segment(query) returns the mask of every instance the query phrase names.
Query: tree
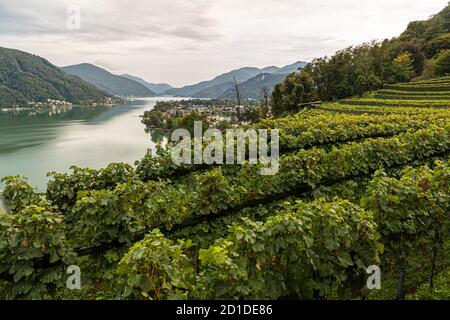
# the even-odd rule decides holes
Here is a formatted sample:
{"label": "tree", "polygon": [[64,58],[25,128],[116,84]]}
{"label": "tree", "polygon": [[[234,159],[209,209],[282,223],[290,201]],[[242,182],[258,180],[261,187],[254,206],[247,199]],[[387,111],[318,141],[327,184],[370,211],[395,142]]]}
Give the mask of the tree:
{"label": "tree", "polygon": [[425,63],[425,67],[421,77],[419,78],[424,79],[430,79],[436,76],[436,66],[435,68],[436,63],[436,59],[427,59]]}
{"label": "tree", "polygon": [[220,120],[220,121],[216,123],[214,127],[219,130],[223,133],[229,128],[231,127],[231,124],[226,120]]}
{"label": "tree", "polygon": [[424,69],[425,57],[424,53],[421,50],[420,46],[410,41],[404,41],[400,42],[394,41],[393,44],[393,48],[391,52],[391,57],[398,57],[402,53],[406,52],[411,54],[412,63],[415,75],[420,75]]}
{"label": "tree", "polygon": [[450,74],[450,49],[449,49],[442,51],[437,57],[435,63],[435,67],[436,75],[445,75]]}
{"label": "tree", "polygon": [[283,113],[284,109],[282,104],[283,98],[283,83],[281,83],[276,85],[272,94],[270,101],[271,109],[271,113],[275,115],[278,115]]}
{"label": "tree", "polygon": [[143,123],[147,125],[148,127],[153,128],[162,128],[164,125],[164,118],[161,112],[159,111],[148,111],[144,113],[144,116]]}
{"label": "tree", "polygon": [[414,76],[413,63],[412,54],[408,52],[404,52],[400,54],[393,60],[394,72],[396,74],[394,74],[396,82],[405,82],[410,81],[413,76]]}
{"label": "tree", "polygon": [[164,131],[163,131],[159,129],[153,129],[149,130],[149,132],[151,135],[152,141],[157,144],[162,143],[165,137]]}
{"label": "tree", "polygon": [[241,121],[247,121],[245,122],[255,123],[259,121],[261,117],[262,111],[258,106],[255,107],[248,107],[243,109],[241,117]]}
{"label": "tree", "polygon": [[263,100],[263,116],[265,117],[268,115],[269,111],[269,90],[265,85],[262,89],[261,87],[261,93]]}
{"label": "tree", "polygon": [[290,74],[284,81],[284,82],[276,86],[271,100],[272,106],[272,113],[275,115],[279,115],[293,111],[296,106],[297,102],[301,101],[303,93],[302,91],[301,84],[297,83],[297,79],[295,74]]}
{"label": "tree", "polygon": [[209,128],[209,124],[208,119],[204,115],[194,112],[191,113],[186,115],[180,118],[177,118],[174,122],[173,130],[174,129],[186,129],[190,132],[193,137],[194,134],[194,121],[198,121],[202,122],[202,134]]}
{"label": "tree", "polygon": [[237,77],[233,77],[234,81],[234,85],[236,93],[237,103],[239,107],[241,105],[240,96],[239,88],[239,84],[236,78]]}
{"label": "tree", "polygon": [[317,99],[317,87],[312,77],[307,70],[302,69],[299,73],[290,74],[282,83],[275,86],[271,99],[271,104],[272,114],[279,115],[295,111],[301,103],[313,101]]}
{"label": "tree", "polygon": [[377,88],[381,86],[381,81],[378,77],[373,74],[370,74],[366,76],[362,75],[359,76],[356,82],[357,91],[358,95],[362,96],[363,93],[369,91],[371,92]]}
{"label": "tree", "polygon": [[303,89],[302,98],[302,102],[309,102],[316,101],[318,98],[317,93],[317,89],[316,84],[313,78],[307,69],[302,69],[297,75],[298,82],[302,84]]}
{"label": "tree", "polygon": [[169,130],[171,130],[173,128],[174,124],[174,120],[171,116],[170,118],[167,118],[165,124],[165,128]]}
{"label": "tree", "polygon": [[429,58],[436,56],[438,54],[443,50],[450,48],[450,32],[445,34],[444,34],[434,38],[429,42],[427,44],[424,50],[426,54]]}

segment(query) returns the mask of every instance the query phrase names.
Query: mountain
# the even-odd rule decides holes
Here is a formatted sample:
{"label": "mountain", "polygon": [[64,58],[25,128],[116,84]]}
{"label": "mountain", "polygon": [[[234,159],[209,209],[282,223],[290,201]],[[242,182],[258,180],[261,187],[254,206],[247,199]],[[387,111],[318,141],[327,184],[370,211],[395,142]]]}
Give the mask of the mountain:
{"label": "mountain", "polygon": [[74,76],[68,75],[48,61],[38,56],[17,50],[0,47],[0,107],[10,107],[14,105],[23,105],[30,101],[39,102],[49,99],[67,101],[76,104],[80,104],[91,101],[101,102],[108,96],[95,87]]}
{"label": "mountain", "polygon": [[260,70],[261,73],[274,73],[281,69],[281,68],[274,66],[268,66],[270,67],[266,67]]}
{"label": "mountain", "polygon": [[[217,98],[225,94],[230,89],[235,78],[242,84],[248,80],[254,78],[259,75],[268,74],[286,75],[296,71],[307,63],[300,61],[293,64],[280,68],[275,66],[270,66],[265,68],[247,67],[234,70],[220,75],[211,80],[198,83],[193,85],[189,85],[181,88],[173,88],[164,92],[164,94],[176,96],[202,98]],[[252,94],[249,88],[249,95],[255,96],[257,91],[259,92],[261,88],[256,88]],[[268,89],[273,89],[273,87],[269,85]]]}
{"label": "mountain", "polygon": [[[260,99],[262,94],[261,90],[265,87],[269,90],[269,94],[271,94],[275,86],[276,85],[284,80],[286,76],[285,74],[280,74],[262,73],[244,82],[239,84],[239,90],[241,99]],[[222,99],[236,99],[236,92],[234,88],[230,88],[218,97]]]}
{"label": "mountain", "polygon": [[208,98],[213,99],[218,97],[228,90],[234,87],[234,83],[232,82],[226,82],[224,83],[219,84],[209,87],[208,87],[192,95],[192,98]]}
{"label": "mountain", "polygon": [[285,66],[274,72],[276,74],[282,74],[286,75],[297,71],[301,68],[305,66],[307,63],[303,61],[299,61],[292,64]]}
{"label": "mountain", "polygon": [[168,84],[164,83],[150,83],[141,78],[127,74],[123,74],[120,76],[125,77],[140,83],[152,91],[156,94],[160,94],[167,90],[172,89],[172,86]]}
{"label": "mountain", "polygon": [[193,96],[197,93],[208,88],[225,83],[232,82],[235,78],[239,81],[245,81],[261,72],[260,68],[250,67],[243,67],[245,68],[236,69],[218,76],[213,79],[208,81],[204,81],[196,84],[187,86],[180,88],[174,88],[163,92],[168,95],[181,96],[187,97],[189,96]]}
{"label": "mountain", "polygon": [[137,82],[128,78],[113,74],[104,69],[94,65],[86,63],[63,67],[61,69],[68,74],[77,76],[83,80],[94,85],[101,90],[111,95],[125,97],[130,96],[143,97],[154,96],[155,93],[140,83]]}

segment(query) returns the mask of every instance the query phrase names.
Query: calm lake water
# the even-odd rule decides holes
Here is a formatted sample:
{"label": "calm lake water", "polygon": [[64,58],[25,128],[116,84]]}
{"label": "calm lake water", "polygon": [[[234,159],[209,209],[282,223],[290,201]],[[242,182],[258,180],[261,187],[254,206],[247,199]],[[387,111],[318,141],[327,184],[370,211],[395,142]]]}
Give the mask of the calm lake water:
{"label": "calm lake water", "polygon": [[75,107],[66,113],[54,115],[44,114],[33,115],[25,112],[15,114],[0,112],[0,177],[19,174],[28,178],[31,185],[41,192],[45,191],[48,179],[46,173],[52,171],[67,172],[72,165],[83,167],[101,168],[112,162],[124,162],[132,164],[143,156],[149,148],[156,146],[150,134],[146,133],[140,117],[144,111],[152,109],[158,100],[173,100],[173,98],[144,98],[135,100],[126,105],[117,105],[107,108]]}

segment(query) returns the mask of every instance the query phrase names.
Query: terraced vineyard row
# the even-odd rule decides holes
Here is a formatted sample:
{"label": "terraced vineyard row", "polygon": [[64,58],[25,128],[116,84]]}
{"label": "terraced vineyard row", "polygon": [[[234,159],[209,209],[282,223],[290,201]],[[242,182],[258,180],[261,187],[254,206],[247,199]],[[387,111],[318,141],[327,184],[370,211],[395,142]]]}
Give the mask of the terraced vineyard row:
{"label": "terraced vineyard row", "polygon": [[375,92],[369,98],[351,99],[344,99],[339,101],[340,104],[347,105],[376,106],[394,106],[398,107],[447,108],[449,107],[448,101],[450,100],[450,79],[447,77],[443,77],[438,80],[426,81],[411,83],[391,85],[385,85],[384,88]]}
{"label": "terraced vineyard row", "polygon": [[430,95],[410,95],[406,93],[408,92],[401,92],[401,94],[393,93],[384,93],[376,92],[378,93],[374,93],[374,98],[378,99],[397,100],[446,100],[450,99],[450,95],[436,95],[438,94]]}
{"label": "terraced vineyard row", "polygon": [[449,90],[449,86],[448,81],[442,81],[444,82],[433,83],[433,82],[413,84],[408,83],[406,84],[401,84],[385,85],[384,88],[390,90],[410,91],[413,92],[448,92]]}
{"label": "terraced vineyard row", "polygon": [[398,98],[404,95],[421,97],[434,96],[443,96],[447,97],[449,94],[450,89],[445,91],[405,91],[385,89],[381,89],[374,92],[378,94],[391,95],[397,98]]}
{"label": "terraced vineyard row", "polygon": [[413,115],[414,114],[441,114],[443,115],[448,114],[447,108],[433,108],[411,107],[385,106],[380,106],[360,105],[356,104],[350,105],[346,105],[339,103],[326,103],[317,108],[318,111],[322,111],[326,113],[349,114],[359,115],[366,114],[380,115],[395,114]]}
{"label": "terraced vineyard row", "polygon": [[365,99],[345,99],[338,102],[345,105],[351,105],[374,106],[392,106],[403,107],[401,106],[410,107],[414,107],[437,108],[448,108],[448,100],[443,99],[437,100],[428,99],[418,100],[410,100],[394,99],[396,100],[384,99],[367,98]]}

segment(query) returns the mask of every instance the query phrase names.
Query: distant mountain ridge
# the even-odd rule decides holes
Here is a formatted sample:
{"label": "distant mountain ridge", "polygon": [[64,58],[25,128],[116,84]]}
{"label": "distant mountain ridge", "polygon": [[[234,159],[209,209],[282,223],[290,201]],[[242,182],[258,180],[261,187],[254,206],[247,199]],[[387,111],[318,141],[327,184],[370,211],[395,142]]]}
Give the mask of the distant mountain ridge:
{"label": "distant mountain ridge", "polygon": [[215,86],[208,87],[192,95],[192,98],[208,98],[212,99],[217,98],[223,94],[223,93],[232,88],[233,88],[234,84],[231,80],[230,82],[227,82],[214,85]]}
{"label": "distant mountain ridge", "polygon": [[297,71],[301,68],[305,66],[307,63],[303,61],[298,61],[292,64],[288,65],[278,69],[278,70],[272,73],[276,74],[280,74],[279,75],[283,74],[286,75]]}
{"label": "distant mountain ridge", "polygon": [[115,75],[104,69],[94,65],[86,63],[62,67],[61,69],[68,74],[74,75],[95,86],[102,91],[111,95],[125,97],[133,96],[136,97],[146,97],[155,96],[155,93],[141,83],[123,76]]}
{"label": "distant mountain ridge", "polygon": [[[185,86],[181,88],[173,88],[163,92],[164,95],[199,98],[212,98],[229,97],[231,100],[231,90],[233,90],[233,82],[235,78],[240,84],[240,88],[245,88],[242,92],[242,98],[252,98],[256,99],[259,95],[262,88],[259,85],[266,86],[271,92],[275,85],[283,80],[286,75],[295,72],[306,64],[306,62],[299,61],[281,68],[274,66],[270,66],[265,68],[247,67],[234,70],[220,75],[211,80],[205,81],[192,85]],[[260,82],[256,77],[266,75],[260,78]],[[251,79],[254,79],[248,83],[245,83]],[[274,75],[272,78],[268,75]],[[266,80],[262,80],[264,77]]]}
{"label": "distant mountain ridge", "polygon": [[62,70],[45,59],[35,55],[18,50],[0,47],[0,107],[5,107],[22,106],[29,102],[42,102],[48,99],[66,101],[76,104],[82,104],[88,102],[102,102],[109,96],[90,84],[85,82],[79,78],[65,73]]}
{"label": "distant mountain ridge", "polygon": [[181,96],[186,96],[184,97],[192,96],[197,93],[203,90],[214,86],[233,81],[234,77],[239,81],[245,81],[261,72],[260,68],[250,67],[246,67],[237,69],[220,75],[211,80],[205,81],[192,85],[187,86],[180,88],[175,88],[168,90],[164,93],[168,95]]}
{"label": "distant mountain ridge", "polygon": [[[284,80],[286,76],[285,74],[269,73],[262,73],[244,82],[239,84],[239,91],[241,98],[248,99],[257,99],[261,98],[262,94],[262,89],[267,87],[269,95],[272,93],[276,85],[280,83]],[[234,87],[231,87],[216,98],[223,99],[236,99],[236,92]]]}
{"label": "distant mountain ridge", "polygon": [[172,89],[172,86],[166,83],[150,83],[143,79],[142,78],[127,74],[123,74],[120,76],[125,77],[140,83],[152,91],[156,94],[160,94],[164,92],[165,91]]}

